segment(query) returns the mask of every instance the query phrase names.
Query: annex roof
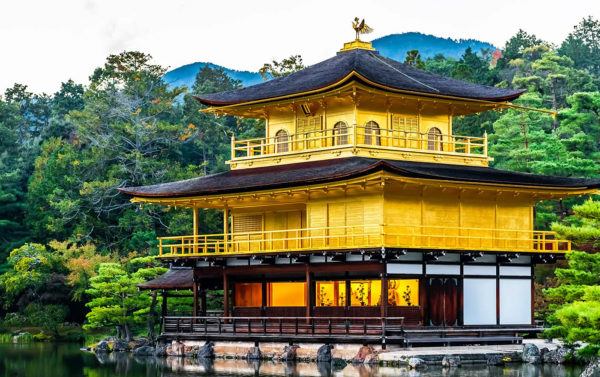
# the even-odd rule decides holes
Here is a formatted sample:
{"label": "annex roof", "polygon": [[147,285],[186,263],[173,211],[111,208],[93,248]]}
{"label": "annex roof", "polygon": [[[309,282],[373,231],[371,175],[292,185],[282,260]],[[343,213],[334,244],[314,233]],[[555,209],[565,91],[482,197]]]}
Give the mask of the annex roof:
{"label": "annex roof", "polygon": [[138,197],[179,197],[211,195],[310,185],[331,182],[363,176],[384,170],[404,177],[472,183],[481,183],[542,188],[585,189],[583,190],[600,188],[600,179],[547,176],[501,170],[488,167],[469,166],[356,157],[326,160],[274,166],[232,170],[216,174],[180,181],[145,186],[120,188],[122,193]]}
{"label": "annex roof", "polygon": [[453,79],[427,72],[382,56],[378,52],[364,49],[355,49],[338,52],[336,56],[286,76],[275,78],[266,82],[243,88],[217,93],[195,96],[198,101],[209,106],[220,106],[272,100],[284,97],[292,97],[310,93],[314,94],[341,86],[352,80],[356,80],[368,85],[392,91],[439,97],[450,97],[498,102],[513,100],[526,91],[522,90],[513,90],[476,84]]}
{"label": "annex roof", "polygon": [[154,279],[137,285],[138,289],[144,290],[167,289],[171,290],[182,289],[191,289],[193,286],[193,271],[191,268],[179,267],[172,267],[162,275]]}

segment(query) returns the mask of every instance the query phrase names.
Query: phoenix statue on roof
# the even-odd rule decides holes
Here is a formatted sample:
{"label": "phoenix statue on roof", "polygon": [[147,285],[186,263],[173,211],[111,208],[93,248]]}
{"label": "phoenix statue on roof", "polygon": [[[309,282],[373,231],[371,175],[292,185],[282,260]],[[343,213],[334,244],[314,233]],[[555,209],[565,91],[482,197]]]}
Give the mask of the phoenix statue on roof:
{"label": "phoenix statue on roof", "polygon": [[370,27],[366,24],[364,18],[362,21],[357,17],[356,16],[353,22],[353,27],[356,33],[356,40],[359,40],[360,34],[366,34],[371,33],[374,29]]}

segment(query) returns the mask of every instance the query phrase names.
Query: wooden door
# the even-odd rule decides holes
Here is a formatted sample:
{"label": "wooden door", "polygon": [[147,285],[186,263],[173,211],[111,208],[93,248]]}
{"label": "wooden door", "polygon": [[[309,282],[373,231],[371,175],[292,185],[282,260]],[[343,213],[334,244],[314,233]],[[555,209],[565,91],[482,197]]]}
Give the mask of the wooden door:
{"label": "wooden door", "polygon": [[428,290],[427,294],[428,298],[429,324],[432,326],[453,326],[457,324],[458,314],[458,286],[456,278],[429,278]]}

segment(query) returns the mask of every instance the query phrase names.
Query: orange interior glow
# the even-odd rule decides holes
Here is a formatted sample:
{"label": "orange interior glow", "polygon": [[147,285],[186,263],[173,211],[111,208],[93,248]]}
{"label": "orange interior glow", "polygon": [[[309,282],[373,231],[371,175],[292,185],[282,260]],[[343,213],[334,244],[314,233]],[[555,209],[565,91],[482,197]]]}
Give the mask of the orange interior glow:
{"label": "orange interior glow", "polygon": [[268,306],[279,307],[302,306],[306,306],[307,299],[306,298],[306,282],[280,282],[276,283],[267,283],[267,297]]}

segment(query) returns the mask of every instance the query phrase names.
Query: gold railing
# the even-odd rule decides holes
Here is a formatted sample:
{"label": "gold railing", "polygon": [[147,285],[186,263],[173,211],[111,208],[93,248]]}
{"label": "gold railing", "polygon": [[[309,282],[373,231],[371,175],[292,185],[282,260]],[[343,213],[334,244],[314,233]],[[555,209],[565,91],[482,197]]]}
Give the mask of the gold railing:
{"label": "gold railing", "polygon": [[234,255],[317,250],[350,250],[360,248],[378,248],[382,247],[424,249],[465,250],[532,252],[555,252],[564,253],[572,251],[570,241],[555,239],[555,232],[475,228],[432,226],[386,225],[369,225],[295,229],[244,233],[161,237],[159,241],[159,252],[161,257],[225,255]]}
{"label": "gold railing", "polygon": [[373,128],[362,126],[353,126],[344,128],[326,129],[288,135],[244,140],[237,140],[233,137],[231,143],[231,160],[246,158],[277,155],[300,152],[311,150],[350,147],[357,147],[380,148],[395,150],[416,150],[437,153],[450,153],[468,156],[480,156],[487,157],[487,133],[482,137],[475,137],[405,131],[390,129]]}

